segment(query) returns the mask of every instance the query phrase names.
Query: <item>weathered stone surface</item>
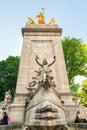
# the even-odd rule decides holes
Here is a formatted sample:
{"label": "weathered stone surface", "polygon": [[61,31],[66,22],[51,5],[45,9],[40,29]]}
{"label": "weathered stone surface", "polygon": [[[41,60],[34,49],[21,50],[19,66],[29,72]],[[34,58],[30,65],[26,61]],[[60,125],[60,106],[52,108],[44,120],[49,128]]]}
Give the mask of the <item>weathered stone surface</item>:
{"label": "weathered stone surface", "polygon": [[39,68],[41,69],[34,71],[38,73],[36,77],[34,77],[33,81],[29,83],[28,91],[28,95],[27,99],[30,99],[28,100],[27,101],[28,105],[26,105],[26,113],[24,125],[26,129],[27,126],[28,130],[30,128],[32,130],[36,129],[40,129],[45,130],[45,128],[43,127],[50,127],[50,129],[55,130],[53,129],[58,129],[63,130],[67,127],[64,126],[67,125],[66,119],[63,107],[57,91],[55,88],[58,87],[55,84],[54,80],[53,82],[54,77],[52,75],[51,77],[52,70],[48,69],[56,62],[56,58],[54,55],[54,60],[49,64],[46,59],[44,59],[42,65],[39,61],[39,58],[36,54],[36,58],[35,60],[37,64],[42,68]]}
{"label": "weathered stone surface", "polygon": [[[65,65],[63,53],[62,49],[60,36],[58,36],[58,33],[61,35],[61,29],[58,29],[57,25],[27,25],[27,28],[23,28],[23,34],[24,36],[23,45],[21,57],[19,72],[18,77],[17,85],[16,89],[16,93],[27,93],[27,91],[25,87],[28,87],[29,83],[32,79],[33,75],[36,73],[33,71],[38,69],[38,65],[36,64],[35,59],[36,53],[40,58],[41,63],[43,59],[46,58],[48,61],[50,63],[55,54],[56,56],[56,62],[54,66],[52,66],[53,74],[54,78],[55,76],[55,81],[57,85],[57,90],[60,94],[62,92],[66,93],[68,92],[70,93],[68,81]],[[46,30],[51,30],[50,34],[49,31],[47,33]],[[38,31],[38,33],[36,32],[35,31],[36,28]],[[44,31],[42,32],[41,33],[41,28]],[[54,31],[57,30],[58,32],[56,32]],[[31,31],[32,28],[32,33]],[[44,33],[45,31],[45,34],[43,34]],[[26,35],[27,33],[27,37]],[[43,35],[42,37],[42,33]],[[66,90],[65,88],[66,86]]]}
{"label": "weathered stone surface", "polygon": [[[16,89],[16,93],[14,98],[14,102],[11,106],[11,110],[12,111],[14,111],[14,115],[13,112],[11,112],[11,114],[12,120],[15,115],[20,115],[20,117],[18,116],[18,118],[14,121],[19,121],[19,119],[21,123],[23,120],[24,112],[25,108],[24,103],[25,105],[25,99],[26,95],[28,92],[26,88],[28,88],[30,80],[31,81],[32,81],[32,77],[37,75],[36,74],[34,71],[39,69],[39,67],[36,62],[35,59],[36,55],[38,55],[40,59],[40,63],[42,63],[45,58],[47,59],[48,63],[52,63],[50,62],[52,61],[54,56],[56,56],[56,60],[55,64],[51,67],[52,71],[52,75],[56,84],[56,91],[61,94],[61,93],[65,93],[65,96],[59,96],[61,97],[61,101],[62,99],[66,105],[67,104],[73,103],[72,100],[72,96],[66,96],[66,93],[70,93],[70,92],[67,75],[64,59],[60,35],[61,37],[62,30],[60,27],[59,29],[57,25],[26,25],[26,27],[22,29],[23,37],[23,44],[22,48],[20,64],[19,69],[17,84]],[[21,111],[20,113],[20,109],[21,107]]]}
{"label": "weathered stone surface", "polygon": [[41,87],[39,91],[33,98],[30,102],[28,107],[26,111],[25,125],[28,126],[28,125],[31,126],[47,126],[62,125],[66,124],[66,118],[65,120],[64,110],[59,99],[58,98],[58,97],[54,91],[50,88],[47,90],[45,88]]}
{"label": "weathered stone surface", "polygon": [[[55,64],[51,67],[52,73],[53,78],[54,76],[54,81],[56,85],[56,90],[59,95],[59,98],[63,104],[63,108],[64,107],[68,123],[69,122],[73,122],[75,118],[76,112],[81,109],[80,107],[76,105],[76,106],[72,99],[72,95],[70,92],[67,74],[65,65],[63,52],[61,42],[61,37],[62,29],[57,27],[59,26],[57,25],[37,25],[39,24],[32,25],[26,24],[25,28],[22,29],[23,38],[23,42],[21,56],[19,71],[18,76],[17,84],[16,89],[16,93],[15,95],[13,104],[9,107],[9,113],[13,121],[13,119],[17,122],[22,122],[24,121],[25,111],[25,99],[27,95],[28,92],[26,88],[30,87],[29,86],[29,84],[32,80],[33,79],[31,78],[36,76],[35,70],[36,70],[40,69],[35,60],[36,55],[40,56],[39,57],[40,63],[42,63],[45,58],[47,59],[48,63],[52,63],[50,62],[52,61],[54,56],[56,56],[56,60]],[[83,110],[82,108],[82,111],[84,111],[85,114],[87,110]]]}

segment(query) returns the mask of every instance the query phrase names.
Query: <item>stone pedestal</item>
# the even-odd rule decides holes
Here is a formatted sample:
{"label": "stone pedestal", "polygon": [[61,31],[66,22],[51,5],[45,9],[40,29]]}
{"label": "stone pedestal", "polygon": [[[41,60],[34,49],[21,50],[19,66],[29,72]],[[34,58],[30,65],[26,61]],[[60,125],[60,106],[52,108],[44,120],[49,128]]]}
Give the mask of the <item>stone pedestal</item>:
{"label": "stone pedestal", "polygon": [[[56,88],[57,92],[60,94],[60,98],[62,102],[63,100],[65,104],[73,104],[72,97],[72,96],[70,93],[69,85],[68,80],[64,58],[63,51],[61,43],[61,37],[62,29],[57,27],[59,26],[57,25],[52,25],[44,24],[40,25],[36,24],[26,24],[25,28],[22,28],[23,40],[23,44],[22,48],[20,64],[19,69],[17,84],[16,89],[16,93],[14,97],[14,101],[12,105],[10,107],[11,112],[10,113],[11,116],[14,121],[19,122],[23,122],[24,117],[25,105],[25,98],[27,93],[28,93],[26,88],[30,87],[29,86],[29,84],[32,80],[32,77],[36,76],[35,70],[36,70],[40,69],[35,60],[36,54],[39,58],[39,62],[42,63],[43,59],[45,59],[47,60],[49,64],[53,61],[53,57],[56,56],[56,60],[55,64],[51,67],[52,71],[52,76],[53,76],[57,87]],[[68,97],[67,95],[68,92]]]}

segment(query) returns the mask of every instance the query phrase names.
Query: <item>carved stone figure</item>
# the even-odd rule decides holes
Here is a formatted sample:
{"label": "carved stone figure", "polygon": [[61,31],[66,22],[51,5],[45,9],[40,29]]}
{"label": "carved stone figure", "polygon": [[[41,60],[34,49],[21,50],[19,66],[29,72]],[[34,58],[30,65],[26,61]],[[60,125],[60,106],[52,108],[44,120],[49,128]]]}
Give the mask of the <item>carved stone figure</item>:
{"label": "carved stone figure", "polygon": [[38,64],[42,67],[46,65],[49,67],[55,63],[56,59],[55,55],[54,57],[54,61],[53,59],[52,63],[48,64],[47,60],[45,59],[43,59],[43,64],[41,64],[38,60],[39,58],[36,54],[36,60],[37,64]]}
{"label": "carved stone figure", "polygon": [[12,98],[10,90],[8,90],[7,92],[6,90],[4,101],[7,103],[11,103],[12,102]]}
{"label": "carved stone figure", "polygon": [[[25,106],[27,107],[30,102],[30,101],[34,95],[34,94],[37,89],[39,85],[38,82],[37,83],[34,79],[33,81],[29,83],[29,87],[27,88],[26,88],[28,92],[27,97],[25,99]],[[36,79],[35,76],[34,78]]]}
{"label": "carved stone figure", "polygon": [[54,57],[54,61],[53,59],[52,63],[48,64],[47,60],[45,59],[43,59],[43,63],[42,65],[39,61],[39,58],[36,54],[36,60],[37,64],[41,66],[41,67],[38,71],[34,71],[38,73],[38,78],[39,82],[45,82],[48,74],[52,71],[48,69],[50,68],[49,67],[55,63],[56,59],[55,55]]}
{"label": "carved stone figure", "polygon": [[[65,126],[66,126],[66,120],[64,110],[60,100],[58,96],[58,94],[55,88],[56,86],[54,81],[53,83],[53,77],[48,74],[52,71],[50,71],[49,68],[55,61],[55,56],[53,62],[50,64],[49,65],[45,58],[43,61],[43,64],[42,64],[37,60],[39,59],[36,55],[36,61],[41,67],[41,72],[36,72],[41,74],[39,74],[41,77],[44,72],[46,75],[47,76],[40,81],[39,82],[37,77],[35,78],[34,76],[34,79],[37,79],[37,81],[33,80],[35,81],[30,82],[28,90],[29,96],[27,96],[27,101],[26,114],[24,126],[24,130],[46,130],[44,129],[51,130],[67,130]],[[35,87],[37,84],[37,88]]]}
{"label": "carved stone figure", "polygon": [[7,106],[11,104],[12,102],[12,98],[10,90],[8,90],[7,92],[6,90],[4,101],[1,102],[1,108],[3,109],[7,109]]}

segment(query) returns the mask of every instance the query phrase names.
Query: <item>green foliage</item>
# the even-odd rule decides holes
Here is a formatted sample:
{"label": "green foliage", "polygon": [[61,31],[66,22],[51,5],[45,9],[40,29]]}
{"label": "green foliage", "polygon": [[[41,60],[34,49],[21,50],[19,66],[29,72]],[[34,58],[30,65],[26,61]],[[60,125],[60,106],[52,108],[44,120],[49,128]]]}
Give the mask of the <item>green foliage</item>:
{"label": "green foliage", "polygon": [[72,78],[78,75],[87,76],[87,45],[82,43],[81,39],[71,38],[72,39],[68,38],[64,38],[62,41],[63,50],[64,52],[64,56],[66,65],[67,73],[68,71],[68,76],[70,84],[71,84],[71,80],[74,79]]}
{"label": "green foliage", "polygon": [[71,91],[76,93],[76,91],[77,93],[80,87],[80,84],[78,83],[77,85],[74,81],[74,78],[72,78],[70,84],[71,82],[70,87],[70,89]]}
{"label": "green foliage", "polygon": [[19,63],[19,57],[18,56],[14,57],[15,56],[10,56],[5,60],[0,61],[0,101],[3,100],[5,92],[9,90],[10,88],[12,95],[14,95],[14,93],[16,85],[18,71]]}
{"label": "green foliage", "polygon": [[82,90],[81,90],[77,93],[77,97],[80,97],[81,99],[81,103],[85,106],[87,107],[87,79],[83,81],[82,84],[83,87]]}

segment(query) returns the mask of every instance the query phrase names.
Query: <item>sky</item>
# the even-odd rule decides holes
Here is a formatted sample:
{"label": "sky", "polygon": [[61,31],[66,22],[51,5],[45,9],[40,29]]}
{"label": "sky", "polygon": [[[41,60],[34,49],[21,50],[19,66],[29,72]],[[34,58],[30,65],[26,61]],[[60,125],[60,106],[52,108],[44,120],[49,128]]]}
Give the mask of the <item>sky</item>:
{"label": "sky", "polygon": [[20,57],[22,45],[22,37],[21,28],[25,27],[26,22],[28,18],[28,17],[32,17],[34,19],[36,18],[36,14],[37,16],[41,10],[41,8],[45,8],[45,21],[48,22],[51,18],[55,18],[56,22],[56,25],[57,23],[59,27],[63,29],[62,38],[70,36],[71,38],[73,37],[78,38],[82,38],[83,42],[86,43],[87,43],[87,6],[87,0],[12,0],[1,0],[0,3],[0,60],[6,59],[9,55],[13,55],[14,56],[19,55]]}

